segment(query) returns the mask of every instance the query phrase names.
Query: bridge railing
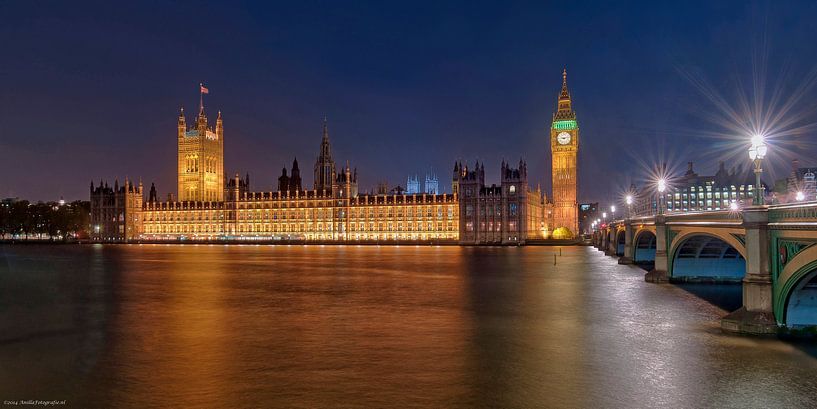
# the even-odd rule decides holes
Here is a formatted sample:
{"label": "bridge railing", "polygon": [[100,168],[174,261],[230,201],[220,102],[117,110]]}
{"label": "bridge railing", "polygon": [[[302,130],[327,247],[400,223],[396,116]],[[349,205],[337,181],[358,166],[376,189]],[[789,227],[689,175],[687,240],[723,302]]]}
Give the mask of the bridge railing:
{"label": "bridge railing", "polygon": [[781,226],[785,225],[798,227],[798,226],[814,228],[817,224],[817,201],[803,202],[793,204],[781,204],[769,206],[769,221],[771,225]]}

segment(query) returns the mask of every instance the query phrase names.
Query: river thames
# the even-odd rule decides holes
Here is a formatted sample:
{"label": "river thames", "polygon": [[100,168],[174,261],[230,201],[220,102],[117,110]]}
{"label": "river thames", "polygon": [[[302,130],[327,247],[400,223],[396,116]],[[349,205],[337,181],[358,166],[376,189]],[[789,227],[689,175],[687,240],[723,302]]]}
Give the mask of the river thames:
{"label": "river thames", "polygon": [[5,400],[65,400],[68,407],[271,407],[321,408],[326,407],[519,407],[814,407],[817,403],[817,348],[810,344],[722,334],[718,321],[728,311],[682,287],[644,283],[644,270],[621,264],[590,247],[552,247],[356,246],[85,245],[48,246],[0,246],[0,399]]}

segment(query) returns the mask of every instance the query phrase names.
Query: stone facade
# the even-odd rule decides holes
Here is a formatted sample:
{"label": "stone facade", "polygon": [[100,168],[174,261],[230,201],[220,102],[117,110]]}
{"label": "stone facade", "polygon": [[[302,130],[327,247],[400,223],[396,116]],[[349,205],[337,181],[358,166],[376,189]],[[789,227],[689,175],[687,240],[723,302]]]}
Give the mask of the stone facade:
{"label": "stone facade", "polygon": [[484,179],[484,164],[476,163],[474,169],[470,170],[459,162],[455,164],[454,171],[459,199],[460,222],[459,227],[459,244],[523,244],[530,239],[544,238],[547,227],[544,216],[545,202],[540,190],[532,191],[527,185],[527,166],[521,159],[518,168],[512,168],[503,161],[501,168],[501,185],[486,186]]}
{"label": "stone facade", "polygon": [[143,187],[141,182],[136,186],[127,179],[121,187],[117,179],[112,187],[102,180],[96,188],[92,182],[90,186],[91,224],[91,238],[96,241],[102,241],[125,242],[139,238],[141,232],[143,200]]}

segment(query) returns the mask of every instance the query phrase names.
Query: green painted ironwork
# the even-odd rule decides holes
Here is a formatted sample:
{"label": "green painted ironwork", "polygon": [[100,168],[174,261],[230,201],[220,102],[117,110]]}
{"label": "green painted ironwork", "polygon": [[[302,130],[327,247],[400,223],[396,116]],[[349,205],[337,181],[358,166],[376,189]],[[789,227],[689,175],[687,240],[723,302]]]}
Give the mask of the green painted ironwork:
{"label": "green painted ironwork", "polygon": [[557,121],[554,121],[552,127],[553,125],[553,129],[560,130],[572,130],[577,128],[577,122],[574,120],[561,120]]}
{"label": "green painted ironwork", "polygon": [[808,274],[817,268],[817,259],[805,265],[792,275],[791,278],[784,283],[780,283],[774,280],[773,285],[773,313],[778,324],[786,324],[784,320],[784,314],[787,302],[791,293],[797,284]]}

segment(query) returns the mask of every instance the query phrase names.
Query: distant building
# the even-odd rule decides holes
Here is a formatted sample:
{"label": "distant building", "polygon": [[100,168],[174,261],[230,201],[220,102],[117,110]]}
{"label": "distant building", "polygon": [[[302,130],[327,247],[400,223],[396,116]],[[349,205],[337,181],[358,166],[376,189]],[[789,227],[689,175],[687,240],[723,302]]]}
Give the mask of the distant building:
{"label": "distant building", "polygon": [[406,194],[417,194],[421,193],[432,194],[440,194],[439,184],[437,176],[433,173],[427,173],[424,180],[423,186],[421,189],[421,183],[419,178],[416,174],[407,176],[407,179],[405,191]]}
{"label": "distant building", "polygon": [[814,179],[817,172],[817,167],[800,167],[799,161],[796,159],[792,161],[792,169],[789,175],[785,180],[785,189],[776,189],[777,197],[780,202],[788,203],[798,201],[812,201],[817,200],[817,180]]}
{"label": "distant building", "polygon": [[578,215],[579,213],[580,234],[588,234],[592,232],[592,228],[591,226],[595,219],[599,218],[598,213],[598,202],[593,203],[583,203],[579,204]]}
{"label": "distant building", "polygon": [[470,170],[459,163],[455,164],[455,175],[458,181],[460,222],[459,231],[459,243],[464,244],[524,244],[528,239],[545,238],[546,228],[544,214],[544,199],[540,190],[532,191],[527,184],[527,166],[521,159],[517,168],[512,168],[503,161],[501,165],[501,185],[486,186],[484,180],[484,164],[476,163],[474,169]]}
{"label": "distant building", "polygon": [[437,175],[433,173],[426,174],[424,186],[424,192],[427,194],[440,194]]}
{"label": "distant building", "polygon": [[[754,194],[755,175],[750,167],[736,166],[727,171],[724,162],[720,162],[718,170],[714,176],[702,176],[693,170],[693,162],[688,162],[687,170],[682,176],[673,178],[669,177],[665,193],[661,205],[665,212],[691,212],[728,210],[733,202],[740,206],[745,206],[751,204]],[[646,186],[639,190],[632,186],[631,190],[635,198],[632,216],[655,214],[658,209],[658,193],[655,186]]]}
{"label": "distant building", "polygon": [[419,177],[416,175],[413,176],[409,175],[406,184],[405,193],[410,194],[416,194],[420,193],[420,186]]}

